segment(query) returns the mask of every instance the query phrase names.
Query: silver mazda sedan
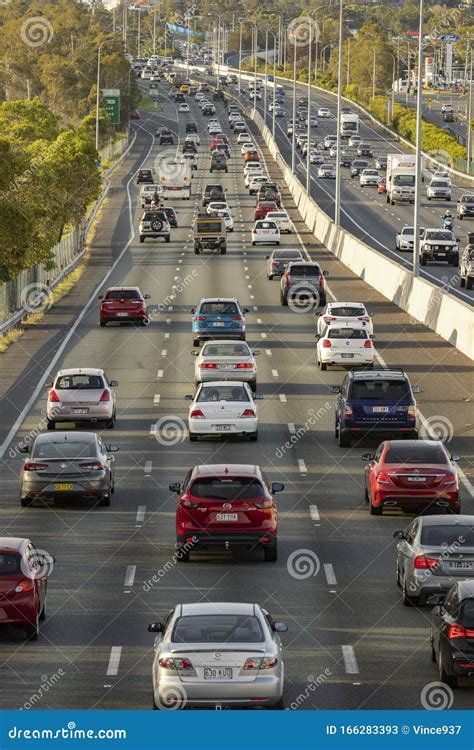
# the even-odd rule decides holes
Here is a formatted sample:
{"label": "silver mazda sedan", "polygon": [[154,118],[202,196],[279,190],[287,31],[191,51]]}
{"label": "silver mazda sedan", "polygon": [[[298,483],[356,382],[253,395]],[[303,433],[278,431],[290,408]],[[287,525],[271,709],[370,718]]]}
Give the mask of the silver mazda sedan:
{"label": "silver mazda sedan", "polygon": [[191,707],[219,707],[283,709],[284,667],[279,633],[287,631],[286,623],[275,622],[267,612],[257,604],[241,603],[205,603],[177,605],[168,616],[165,623],[157,622],[149,625],[148,631],[157,633],[153,669],[154,708],[162,710]]}

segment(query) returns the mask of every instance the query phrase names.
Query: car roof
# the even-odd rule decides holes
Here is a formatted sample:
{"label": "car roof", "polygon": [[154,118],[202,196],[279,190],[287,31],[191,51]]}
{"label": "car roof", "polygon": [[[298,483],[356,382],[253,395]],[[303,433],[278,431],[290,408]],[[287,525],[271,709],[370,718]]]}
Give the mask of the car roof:
{"label": "car roof", "polygon": [[[193,478],[199,477],[220,476],[232,475],[236,476],[261,477],[261,471],[259,465],[228,463],[226,464],[204,464],[194,466],[192,473]],[[229,381],[225,381],[225,385],[229,385]]]}
{"label": "car roof", "polygon": [[296,261],[288,265],[293,266],[298,266],[311,267],[320,268],[320,264],[318,262],[314,261],[306,261],[302,260],[304,261]]}
{"label": "car roof", "polygon": [[116,286],[112,286],[107,288],[106,293],[112,291],[136,291],[140,292],[140,291],[139,287],[135,286],[121,286],[123,287]]}
{"label": "car roof", "polygon": [[365,304],[360,302],[348,301],[338,302],[340,301],[335,301],[328,303],[328,308],[339,307],[365,307]]}
{"label": "car roof", "polygon": [[474,581],[462,580],[464,581],[459,581],[455,584],[458,590],[460,599],[462,600],[467,599],[474,598]]}
{"label": "car roof", "polygon": [[466,526],[472,527],[473,519],[472,515],[463,514],[457,515],[450,515],[440,514],[438,515],[422,515],[417,518],[424,526],[457,526],[461,527]]}
{"label": "car roof", "polygon": [[[220,339],[216,340],[212,339],[204,342],[201,351],[201,353],[206,346],[215,346],[223,344],[224,345],[231,345],[229,344],[236,345],[234,344],[242,345],[246,345],[250,350],[250,346],[247,341],[237,341],[234,339]],[[226,381],[227,383],[233,381]]]}
{"label": "car roof", "polygon": [[204,297],[206,298],[201,298],[200,303],[200,304],[204,302],[234,302],[238,304],[238,302],[237,298],[233,297]]}
{"label": "car roof", "polygon": [[373,380],[389,378],[394,379],[407,380],[408,378],[407,374],[403,371],[399,370],[388,369],[379,371],[363,370],[361,371],[350,370],[348,375],[354,379],[371,379]]}
{"label": "car roof", "polygon": [[105,370],[98,368],[67,368],[69,369],[58,370],[56,377],[71,375],[77,374],[92,375],[103,375]]}
{"label": "car roof", "polygon": [[249,603],[217,602],[219,603],[207,602],[200,602],[178,605],[180,610],[177,614],[180,616],[205,615],[228,614],[234,614],[248,616],[256,615],[257,610],[259,610],[258,605]]}
{"label": "car roof", "polygon": [[407,447],[411,449],[426,445],[433,445],[437,447],[444,447],[442,441],[429,439],[423,440],[424,439],[416,440],[405,440],[386,440],[385,442],[388,447],[392,447],[398,445],[402,445]]}

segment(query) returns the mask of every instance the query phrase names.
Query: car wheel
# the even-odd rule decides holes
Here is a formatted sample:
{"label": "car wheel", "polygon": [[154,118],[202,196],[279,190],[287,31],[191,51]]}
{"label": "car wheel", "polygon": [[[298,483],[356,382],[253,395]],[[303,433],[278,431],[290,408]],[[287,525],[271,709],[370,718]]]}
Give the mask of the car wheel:
{"label": "car wheel", "polygon": [[106,326],[106,322],[104,321],[100,321],[100,327],[104,327]]}
{"label": "car wheel", "polygon": [[436,663],[437,659],[436,658],[436,653],[435,653],[433,637],[431,635],[430,640],[430,649],[431,661],[434,663]]}
{"label": "car wheel", "polygon": [[165,242],[169,243],[170,241],[170,235],[166,235],[165,238]]}
{"label": "car wheel", "polygon": [[276,562],[278,557],[278,552],[277,543],[275,540],[275,542],[272,546],[264,548],[264,558],[266,562]]}
{"label": "car wheel", "polygon": [[39,625],[37,620],[34,624],[30,623],[26,624],[25,628],[26,640],[37,640],[39,635]]}
{"label": "car wheel", "polygon": [[254,380],[250,381],[249,382],[249,386],[254,394],[257,390],[257,382],[255,378]]}
{"label": "car wheel", "polygon": [[379,516],[383,515],[383,506],[374,506],[372,502],[370,502],[370,514]]}
{"label": "car wheel", "polygon": [[252,242],[252,246],[255,246],[255,242],[253,240]]}
{"label": "car wheel", "polygon": [[458,256],[454,255],[451,259],[450,261],[450,265],[457,267],[459,264],[459,260]]}
{"label": "car wheel", "polygon": [[467,290],[471,290],[472,286],[472,280],[471,278],[467,278],[465,281],[465,285]]}
{"label": "car wheel", "polygon": [[273,278],[273,275],[268,275],[267,273],[267,279],[269,280],[273,280],[274,276]]}
{"label": "car wheel", "polygon": [[396,584],[398,588],[401,588],[401,580],[399,568],[398,563],[398,561],[397,560],[396,567]]}
{"label": "car wheel", "polygon": [[107,507],[111,505],[111,498],[109,493],[108,495],[102,496],[98,503],[99,508],[100,507]]}
{"label": "car wheel", "polygon": [[190,441],[195,442],[198,440],[198,436],[195,433],[189,432],[189,437]]}
{"label": "car wheel", "polygon": [[280,301],[282,306],[288,306],[288,300],[286,296],[281,295],[280,297]]}
{"label": "car wheel", "polygon": [[45,602],[39,616],[39,621],[44,621],[46,618],[46,605]]}
{"label": "car wheel", "polygon": [[318,362],[319,366],[322,371],[326,371],[327,369],[327,364],[320,361]]}
{"label": "car wheel", "polygon": [[145,237],[141,235],[140,234],[139,241],[140,239],[140,243],[144,243],[145,239]]}
{"label": "car wheel", "polygon": [[284,710],[285,708],[284,697],[282,696],[279,701],[275,704],[269,707],[269,710]]}
{"label": "car wheel", "polygon": [[421,256],[421,261],[420,261],[422,266],[426,266],[427,265],[427,261],[426,256],[421,255],[423,256]]}
{"label": "car wheel", "polygon": [[338,432],[338,443],[339,447],[351,447],[351,435],[343,432],[339,425]]}
{"label": "car wheel", "polygon": [[50,430],[55,430],[55,424],[54,420],[49,420],[48,418],[47,423],[47,429]]}
{"label": "car wheel", "polygon": [[186,548],[181,546],[178,546],[176,550],[176,555],[178,562],[189,562],[190,557],[190,553],[189,549]]}
{"label": "car wheel", "polygon": [[455,676],[448,675],[444,669],[442,662],[441,649],[438,655],[438,671],[439,681],[453,688],[457,688],[457,677]]}
{"label": "car wheel", "polygon": [[406,577],[407,576],[403,575],[402,582],[402,601],[405,607],[412,607],[418,603],[418,597],[413,597],[408,595],[406,587]]}
{"label": "car wheel", "polygon": [[111,419],[106,422],[106,428],[109,429],[113,429],[115,425],[116,417],[116,416],[115,412],[114,412]]}
{"label": "car wheel", "polygon": [[220,252],[220,254],[226,254],[226,247],[221,247]]}
{"label": "car wheel", "polygon": [[463,220],[463,216],[461,215],[457,215],[457,219],[462,220]]}
{"label": "car wheel", "polygon": [[364,490],[364,501],[368,503],[370,499],[369,497],[368,488],[367,490],[367,486],[365,483]]}
{"label": "car wheel", "polygon": [[254,432],[249,434],[249,437],[250,441],[257,441],[258,439],[258,430]]}
{"label": "car wheel", "polygon": [[20,498],[20,503],[22,508],[30,507],[33,501],[29,498]]}
{"label": "car wheel", "polygon": [[200,340],[196,338],[193,338],[193,346],[195,347],[199,347],[200,345]]}

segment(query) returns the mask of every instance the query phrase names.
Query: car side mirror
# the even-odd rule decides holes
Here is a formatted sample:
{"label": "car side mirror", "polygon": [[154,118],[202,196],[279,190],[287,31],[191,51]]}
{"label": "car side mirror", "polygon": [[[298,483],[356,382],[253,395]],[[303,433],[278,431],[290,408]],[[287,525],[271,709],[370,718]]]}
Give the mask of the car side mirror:
{"label": "car side mirror", "polygon": [[250,311],[250,309],[248,308],[243,308],[243,312],[245,313],[249,313]]}
{"label": "car side mirror", "polygon": [[415,385],[413,386],[412,387],[412,392],[417,394],[421,393],[421,387],[419,385]]}
{"label": "car side mirror", "polygon": [[286,623],[282,622],[274,622],[272,626],[273,631],[280,633],[289,631],[288,630],[288,626]]}
{"label": "car side mirror", "polygon": [[456,462],[460,460],[461,457],[460,454],[456,453],[451,453],[450,456],[451,460]]}
{"label": "car side mirror", "polygon": [[111,453],[117,452],[120,450],[119,447],[113,444],[106,446],[107,451]]}
{"label": "car side mirror", "polygon": [[30,449],[30,446],[28,445],[21,445],[18,449],[19,452],[22,453],[29,453]]}
{"label": "car side mirror", "polygon": [[369,317],[373,317],[374,315],[374,313],[369,311],[368,310],[368,315]]}
{"label": "car side mirror", "polygon": [[192,350],[191,353],[191,355],[196,356],[200,355],[199,354],[199,352],[195,350]]}
{"label": "car side mirror", "polygon": [[195,312],[195,308],[191,308],[191,313],[194,314]]}
{"label": "car side mirror", "polygon": [[459,243],[461,240],[462,239],[458,237],[454,238],[457,240],[455,241]]}
{"label": "car side mirror", "polygon": [[186,399],[184,400],[193,400],[193,395],[187,394],[186,394],[184,398]]}
{"label": "car side mirror", "polygon": [[50,388],[54,387],[53,386],[53,382],[51,381],[50,381],[45,384],[45,387]]}
{"label": "car side mirror", "polygon": [[402,530],[397,531],[393,532],[393,538],[396,539],[402,540],[407,538],[406,532]]}
{"label": "car side mirror", "polygon": [[265,258],[266,259],[270,259],[270,255],[266,255]]}
{"label": "car side mirror", "polygon": [[153,623],[149,624],[148,628],[148,632],[157,633],[162,633],[164,629],[163,623],[159,622],[155,622],[157,623]]}
{"label": "car side mirror", "polygon": [[373,458],[372,454],[370,453],[365,453],[361,455],[361,460],[365,462],[371,461]]}
{"label": "car side mirror", "polygon": [[104,299],[104,295],[99,295],[98,299],[100,300]]}
{"label": "car side mirror", "polygon": [[253,356],[259,356],[261,354],[260,350],[256,350],[252,352]]}
{"label": "car side mirror", "polygon": [[177,482],[175,483],[173,483],[169,484],[169,490],[173,492],[179,493],[181,489],[181,484]]}
{"label": "car side mirror", "polygon": [[323,271],[323,276],[326,277],[330,276],[329,275],[329,272],[326,270]]}
{"label": "car side mirror", "polygon": [[340,394],[341,392],[341,386],[332,386],[332,393],[336,394]]}
{"label": "car side mirror", "polygon": [[111,380],[109,383],[110,387],[117,387],[119,384],[117,380]]}
{"label": "car side mirror", "polygon": [[275,494],[276,493],[284,490],[284,484],[279,482],[273,482],[271,486],[271,490],[272,494]]}

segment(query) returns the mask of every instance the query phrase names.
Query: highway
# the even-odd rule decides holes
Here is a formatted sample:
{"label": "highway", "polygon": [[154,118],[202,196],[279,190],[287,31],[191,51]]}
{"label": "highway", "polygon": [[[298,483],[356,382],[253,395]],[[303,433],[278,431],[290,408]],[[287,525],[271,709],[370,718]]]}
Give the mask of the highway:
{"label": "highway", "polygon": [[[438,678],[429,653],[429,610],[403,607],[395,581],[394,531],[405,527],[412,518],[395,512],[372,518],[364,501],[362,453],[376,444],[368,441],[343,450],[335,442],[332,386],[342,383],[343,370],[320,371],[316,368],[314,315],[296,313],[279,305],[278,281],[267,281],[265,259],[269,249],[250,245],[255,199],[244,189],[239,150],[232,135],[229,174],[209,175],[206,121],[192,102],[190,115],[177,115],[175,105],[161,94],[157,113],[142,113],[135,145],[114,176],[108,203],[100,215],[88,268],[76,287],[4,354],[0,385],[2,400],[0,511],[2,535],[27,536],[57,558],[49,584],[47,614],[37,642],[25,642],[23,632],[8,628],[0,629],[1,709],[26,708],[47,678],[52,684],[32,706],[41,709],[151,709],[153,638],[146,626],[181,601],[256,601],[290,626],[284,635],[285,706],[301,709],[421,709],[421,690]],[[98,366],[119,382],[116,428],[102,433],[106,441],[118,445],[116,487],[110,509],[63,503],[21,510],[19,500],[20,441],[44,427],[45,382],[59,367]],[[286,189],[282,199],[298,231],[288,236],[287,246],[301,246],[328,271],[330,299],[361,300],[373,311],[379,361],[406,369],[413,383],[422,386],[418,404],[427,426],[446,425],[450,449],[461,454],[463,512],[474,513],[472,431],[472,362],[377,293],[320,246],[301,221]],[[185,564],[174,561],[175,500],[167,484],[182,480],[192,465],[213,462],[257,462],[272,480],[286,483],[279,497],[280,531],[278,563],[264,563],[260,554],[200,553]],[[190,443],[185,427],[188,407],[185,395],[193,392],[193,358],[191,354],[191,309],[204,295],[235,296],[249,309],[247,340],[262,352],[258,359],[260,435],[258,443],[210,440]],[[176,204],[179,228],[172,231],[171,243],[138,241],[139,204],[134,175],[140,166],[153,168],[159,149],[154,136],[158,124],[167,125],[183,138],[186,120],[195,119],[200,129],[199,167],[194,177],[192,200]],[[206,182],[223,181],[236,224],[225,255],[193,254],[191,225]],[[98,295],[103,277],[106,285],[136,285],[151,295],[149,327],[98,327]],[[384,201],[344,180],[344,223],[355,232],[355,219],[391,251],[390,232],[408,218],[409,210],[385,211]],[[333,185],[312,181],[314,197],[330,210]],[[472,707],[472,692],[455,688],[453,710]],[[253,133],[273,178],[281,175],[254,127]],[[381,136],[364,123],[361,134],[379,144]],[[334,122],[320,123],[318,135],[334,130]],[[309,559],[309,571],[295,566],[294,558]],[[452,274],[451,269],[428,268],[431,274]],[[279,142],[284,153],[286,140],[279,123]],[[226,124],[225,109],[217,104],[221,124]]]}
{"label": "highway", "polygon": [[[434,93],[425,92],[422,94],[423,100],[423,117],[427,120],[448,131],[457,138],[462,145],[466,145],[467,135],[467,125],[466,121],[467,105],[467,95],[446,91],[441,91]],[[443,119],[443,114],[441,109],[443,104],[451,104],[456,118],[456,122],[445,122]],[[416,108],[416,97],[410,95],[407,100],[405,94],[396,94],[396,101],[411,108]]]}
{"label": "highway", "polygon": [[[407,267],[412,267],[411,253],[397,251],[395,245],[396,233],[405,225],[413,225],[413,205],[387,205],[385,194],[378,194],[375,187],[360,187],[358,178],[351,179],[348,169],[342,168],[341,203],[342,226],[366,243]],[[421,222],[424,227],[440,227],[445,211],[449,209],[455,217],[456,202],[460,195],[471,190],[468,185],[461,186],[453,179],[452,201],[427,201],[426,190],[430,176],[426,173],[422,194]],[[474,299],[474,291],[460,288],[457,269],[442,263],[431,263],[420,272],[426,278],[471,304]],[[374,157],[403,151],[392,135],[373,124],[367,116],[361,116],[359,132],[365,142],[373,145]],[[320,105],[331,110],[331,119],[319,119],[318,127],[312,129],[311,136],[318,142],[323,141],[325,135],[336,134],[336,97],[324,93],[312,91],[312,112],[315,116]],[[311,165],[311,195],[319,205],[331,218],[334,214],[335,181],[317,178],[317,165]],[[291,141],[286,134],[286,123],[292,116],[292,83],[285,84],[285,118],[276,118],[276,139],[283,158],[291,165]],[[455,220],[455,235],[460,238],[460,249],[464,246],[467,233],[474,228],[471,218],[461,221]],[[302,183],[306,186],[306,158],[296,151],[296,171]],[[307,96],[307,85],[297,84],[297,97]],[[346,140],[344,148],[356,158],[356,149],[349,149]],[[272,115],[267,111],[267,126],[272,128]],[[262,100],[257,103],[259,112],[263,115],[263,94]],[[329,162],[335,162],[326,151]],[[252,100],[245,96],[247,103]]]}

